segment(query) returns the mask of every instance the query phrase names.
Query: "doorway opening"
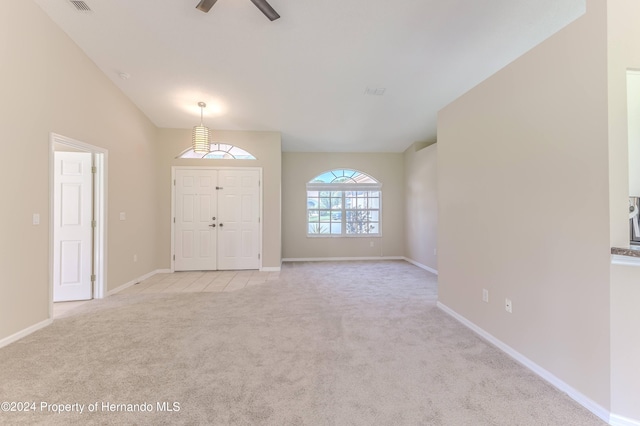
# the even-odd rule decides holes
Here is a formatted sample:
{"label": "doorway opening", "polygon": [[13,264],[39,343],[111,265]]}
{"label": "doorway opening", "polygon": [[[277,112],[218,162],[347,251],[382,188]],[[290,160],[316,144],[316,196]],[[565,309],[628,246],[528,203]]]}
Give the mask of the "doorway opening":
{"label": "doorway opening", "polygon": [[107,150],[51,132],[50,137],[50,205],[49,212],[50,246],[49,266],[50,274],[50,302],[49,317],[54,318],[54,301],[88,300],[105,297],[106,279],[106,218]]}

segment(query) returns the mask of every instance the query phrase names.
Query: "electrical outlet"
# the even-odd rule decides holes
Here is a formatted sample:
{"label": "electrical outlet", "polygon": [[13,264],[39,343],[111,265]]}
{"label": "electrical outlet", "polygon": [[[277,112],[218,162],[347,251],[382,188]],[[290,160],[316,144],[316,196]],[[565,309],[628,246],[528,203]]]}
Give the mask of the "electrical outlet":
{"label": "electrical outlet", "polygon": [[482,298],[483,302],[489,303],[489,291],[487,289],[483,289],[482,292]]}
{"label": "electrical outlet", "polygon": [[506,298],[505,301],[505,309],[508,313],[512,313],[512,301],[510,299]]}

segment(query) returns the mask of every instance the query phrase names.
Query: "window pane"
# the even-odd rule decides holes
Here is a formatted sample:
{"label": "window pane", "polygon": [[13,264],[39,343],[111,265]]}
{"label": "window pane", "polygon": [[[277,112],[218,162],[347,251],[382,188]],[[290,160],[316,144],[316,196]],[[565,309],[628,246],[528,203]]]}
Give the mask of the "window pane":
{"label": "window pane", "polygon": [[317,198],[308,198],[307,203],[307,208],[309,209],[318,208],[319,206],[319,199]]}
{"label": "window pane", "polygon": [[345,198],[345,208],[348,209],[352,209],[356,207],[356,198],[354,198],[348,197],[350,198]]}
{"label": "window pane", "polygon": [[380,199],[378,198],[370,198],[369,201],[369,208],[374,209],[379,209],[380,204],[379,203]]}
{"label": "window pane", "polygon": [[330,191],[321,191],[320,194],[321,197],[330,197],[331,193]]}
{"label": "window pane", "polygon": [[329,234],[330,229],[329,224],[321,224],[320,229],[320,234]]}
{"label": "window pane", "polygon": [[367,233],[368,229],[368,224],[367,211],[351,211],[347,213],[347,234],[360,234]]}
{"label": "window pane", "polygon": [[372,183],[377,183],[377,181],[370,176],[360,172],[354,170],[344,169],[337,169],[329,171],[317,176],[309,182],[337,183],[342,182]]}
{"label": "window pane", "polygon": [[367,199],[363,198],[357,198],[357,203],[356,207],[360,209],[367,208]]}
{"label": "window pane", "polygon": [[379,224],[377,223],[370,223],[370,227],[369,232],[371,234],[378,234],[379,232]]}
{"label": "window pane", "polygon": [[331,201],[331,209],[341,209],[342,207],[342,199],[340,198],[332,198]]}
{"label": "window pane", "polygon": [[191,158],[214,159],[231,159],[238,158],[255,160],[256,158],[248,152],[240,148],[227,144],[220,144],[214,143],[210,145],[209,152],[204,154],[200,153],[196,153],[191,149],[187,150],[178,156],[177,158]]}
{"label": "window pane", "polygon": [[332,191],[331,194],[332,197],[341,198],[342,196],[342,191]]}
{"label": "window pane", "polygon": [[333,211],[331,215],[332,221],[333,222],[341,222],[342,218],[342,211]]}
{"label": "window pane", "polygon": [[319,197],[319,192],[317,191],[307,191],[307,196],[310,197]]}
{"label": "window pane", "polygon": [[317,210],[309,210],[308,213],[308,222],[318,222],[319,220],[319,215]]}
{"label": "window pane", "polygon": [[320,222],[330,222],[331,213],[327,210],[321,210],[320,213]]}
{"label": "window pane", "polygon": [[369,220],[373,222],[378,222],[379,220],[379,212],[377,211],[370,211],[369,214]]}
{"label": "window pane", "polygon": [[342,232],[342,224],[340,223],[332,223],[331,226],[331,234],[341,234]]}
{"label": "window pane", "polygon": [[320,208],[327,209],[328,209],[331,207],[331,203],[330,198],[320,198]]}

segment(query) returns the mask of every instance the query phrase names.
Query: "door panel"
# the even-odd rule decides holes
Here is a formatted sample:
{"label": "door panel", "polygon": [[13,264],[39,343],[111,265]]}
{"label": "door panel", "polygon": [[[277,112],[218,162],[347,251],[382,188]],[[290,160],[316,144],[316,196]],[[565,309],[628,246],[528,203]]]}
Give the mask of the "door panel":
{"label": "door panel", "polygon": [[92,212],[92,154],[79,152],[54,152],[54,234],[53,301],[87,300],[92,298],[92,281],[93,229],[91,223],[93,219]]}
{"label": "door panel", "polygon": [[220,189],[219,194],[219,223],[224,226],[219,228],[218,245],[220,251],[218,260],[220,269],[258,269],[260,264],[258,256],[259,252],[259,218],[260,214],[259,195],[259,172],[255,170],[247,170],[236,169],[232,170],[219,170]]}
{"label": "door panel", "polygon": [[175,260],[174,269],[179,271],[194,270],[217,270],[216,253],[216,240],[217,228],[209,225],[216,224],[215,215],[217,208],[217,196],[216,192],[217,174],[209,170],[177,170],[175,176],[176,180],[175,187]]}

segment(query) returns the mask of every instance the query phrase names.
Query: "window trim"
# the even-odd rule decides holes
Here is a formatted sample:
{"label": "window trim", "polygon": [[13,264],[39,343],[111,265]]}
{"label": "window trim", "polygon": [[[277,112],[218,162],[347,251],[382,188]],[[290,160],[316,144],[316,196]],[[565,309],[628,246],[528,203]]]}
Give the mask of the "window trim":
{"label": "window trim", "polygon": [[[257,160],[257,157],[243,148],[226,142],[212,142],[210,144],[209,153],[195,154],[192,147],[188,148],[175,157],[176,159],[205,160],[235,160],[239,161],[246,160],[250,161]],[[249,158],[237,158],[230,152],[235,149],[243,151]],[[210,155],[216,153],[223,153],[223,158],[207,157]],[[220,149],[222,145],[229,146],[227,150]],[[224,158],[225,154],[230,156],[232,158]],[[193,155],[188,157],[183,157],[188,154]]]}
{"label": "window trim", "polygon": [[[342,183],[333,183],[315,182],[311,181],[306,184],[305,202],[307,203],[305,225],[307,238],[381,238],[383,234],[382,219],[382,206],[383,204],[382,183],[378,182],[373,183],[369,182],[365,183],[348,182]],[[309,197],[309,191],[313,191],[342,192],[342,198],[344,202],[346,192],[353,191],[372,192],[377,191],[379,200],[379,209],[365,209],[378,212],[378,232],[374,234],[346,234],[346,213],[353,209],[346,209],[345,203],[342,203],[342,208],[339,210],[342,214],[342,232],[339,234],[333,234],[309,233],[309,210],[321,210],[317,208],[313,209],[309,209],[308,201]],[[352,170],[365,175],[374,180],[376,180],[368,174],[349,168],[339,168],[334,170]],[[323,174],[332,171],[332,170],[320,174]]]}

